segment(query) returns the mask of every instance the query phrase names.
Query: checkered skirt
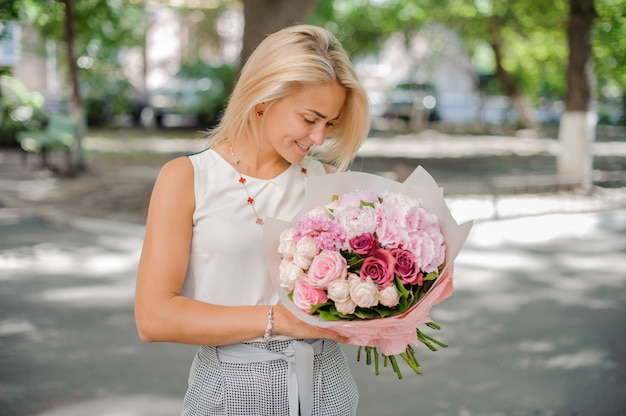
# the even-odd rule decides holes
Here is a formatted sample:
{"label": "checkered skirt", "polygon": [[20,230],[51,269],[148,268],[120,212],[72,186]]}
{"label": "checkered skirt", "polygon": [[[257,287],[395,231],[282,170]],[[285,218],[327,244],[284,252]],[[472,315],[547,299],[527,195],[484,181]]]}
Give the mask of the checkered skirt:
{"label": "checkered skirt", "polygon": [[[287,362],[283,360],[247,363],[226,363],[220,361],[215,347],[205,346],[199,349],[193,361],[190,372],[188,389],[184,399],[182,416],[289,416]],[[346,359],[338,343],[325,339],[322,353],[314,356],[313,379],[313,403],[312,416],[332,416],[355,415],[358,401],[357,387],[349,369]],[[269,350],[279,352],[285,349],[291,341],[272,341],[266,346]],[[265,348],[265,343],[250,342],[249,344]]]}

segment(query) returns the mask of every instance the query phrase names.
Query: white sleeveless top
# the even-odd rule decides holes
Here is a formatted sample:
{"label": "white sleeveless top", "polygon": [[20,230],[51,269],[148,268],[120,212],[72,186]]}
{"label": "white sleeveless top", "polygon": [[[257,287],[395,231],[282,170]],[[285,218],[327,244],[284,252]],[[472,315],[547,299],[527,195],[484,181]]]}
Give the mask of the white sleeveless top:
{"label": "white sleeveless top", "polygon": [[[248,205],[246,192],[239,180],[240,174],[212,148],[189,156],[194,169],[194,182],[196,205],[193,217],[193,231],[189,263],[182,294],[204,302],[228,306],[263,305],[277,304],[279,298],[273,283],[267,271],[262,243],[262,227],[258,225],[252,208]],[[324,174],[324,166],[318,161],[306,158],[301,166],[306,168],[306,175],[302,173],[300,165],[293,165],[273,179],[267,180],[246,176],[246,186],[254,202],[255,209],[261,218],[270,217],[291,221],[303,207],[305,194],[304,185],[307,176]]]}

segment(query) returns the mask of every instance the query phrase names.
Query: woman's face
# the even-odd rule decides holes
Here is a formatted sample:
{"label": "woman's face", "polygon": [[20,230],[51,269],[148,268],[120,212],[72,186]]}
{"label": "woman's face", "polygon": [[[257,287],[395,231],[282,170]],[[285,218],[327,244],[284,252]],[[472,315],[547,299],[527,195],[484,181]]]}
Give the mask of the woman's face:
{"label": "woman's face", "polygon": [[305,87],[294,94],[278,100],[267,108],[263,116],[262,139],[271,146],[276,153],[288,162],[297,164],[302,161],[313,145],[322,145],[332,124],[339,116],[346,99],[346,90],[338,85],[315,85]]}

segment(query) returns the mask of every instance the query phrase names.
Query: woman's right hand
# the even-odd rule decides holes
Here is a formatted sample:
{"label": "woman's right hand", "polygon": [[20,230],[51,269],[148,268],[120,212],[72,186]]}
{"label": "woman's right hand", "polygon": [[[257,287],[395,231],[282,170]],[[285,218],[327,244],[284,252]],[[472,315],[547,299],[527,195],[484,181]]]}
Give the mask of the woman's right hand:
{"label": "woman's right hand", "polygon": [[341,343],[347,343],[348,339],[340,335],[329,329],[317,327],[306,323],[296,317],[281,303],[273,307],[273,313],[274,325],[272,333],[278,335],[284,335],[299,339],[318,339],[320,338],[331,339]]}

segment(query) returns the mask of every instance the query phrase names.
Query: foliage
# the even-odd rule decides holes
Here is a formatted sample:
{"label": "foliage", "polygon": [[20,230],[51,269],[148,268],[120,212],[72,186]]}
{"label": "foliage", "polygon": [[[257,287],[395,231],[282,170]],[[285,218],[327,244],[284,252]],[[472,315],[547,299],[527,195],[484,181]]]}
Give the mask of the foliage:
{"label": "foliage", "polygon": [[47,116],[44,111],[43,106],[44,98],[40,93],[27,90],[21,82],[13,77],[7,76],[0,76],[0,88],[2,92],[0,96],[0,145],[5,146],[16,146],[15,136],[17,132],[29,130],[36,130],[42,128],[47,120]]}
{"label": "foliage", "polygon": [[[78,76],[81,87],[85,89],[85,99],[88,123],[99,124],[121,111],[126,111],[132,103],[129,98],[129,84],[124,75],[120,57],[124,50],[134,47],[143,47],[145,36],[145,21],[142,7],[128,2],[100,0],[83,0],[72,3],[74,15],[75,47],[79,71]],[[65,13],[64,4],[58,0],[17,0],[16,3],[22,12],[24,23],[38,28],[43,38],[64,39],[64,25]],[[64,48],[59,48],[57,61],[61,65],[67,65]],[[43,54],[43,50],[38,51]]]}
{"label": "foliage", "polygon": [[[452,0],[444,2],[437,0],[423,0],[419,2],[403,0],[321,0],[310,22],[326,26],[339,37],[353,55],[362,55],[376,51],[392,33],[401,33],[408,39],[419,30],[435,24],[444,24],[460,34],[479,74],[487,76],[494,73],[495,63],[490,43],[497,40],[503,45],[502,65],[513,77],[526,95],[536,100],[543,97],[564,98],[566,87],[565,70],[568,56],[567,29],[569,2],[565,0],[549,2],[542,0]],[[626,73],[623,69],[626,64],[626,0],[595,0],[599,16],[596,22],[593,43],[597,71],[601,86],[626,86]]]}

